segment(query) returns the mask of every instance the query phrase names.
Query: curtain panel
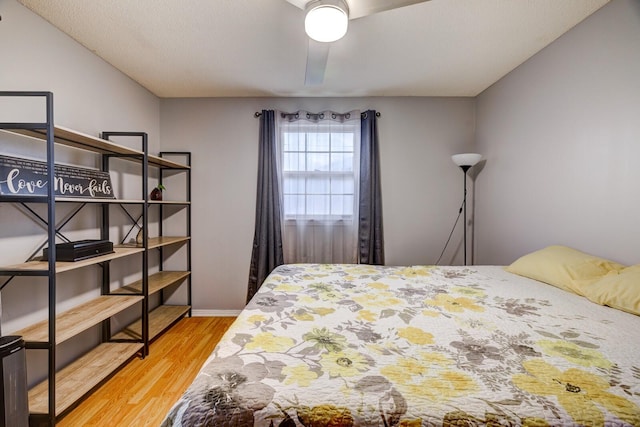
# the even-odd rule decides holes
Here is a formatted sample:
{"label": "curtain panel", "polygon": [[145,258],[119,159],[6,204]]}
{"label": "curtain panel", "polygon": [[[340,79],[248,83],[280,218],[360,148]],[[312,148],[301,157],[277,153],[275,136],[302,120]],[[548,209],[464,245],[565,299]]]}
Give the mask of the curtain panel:
{"label": "curtain panel", "polygon": [[385,265],[384,248],[383,224],[379,151],[379,144],[377,124],[377,112],[373,110],[368,110],[362,114],[361,127],[360,174],[359,223],[358,239],[359,243],[359,264]]}
{"label": "curtain panel", "polygon": [[282,240],[282,209],[279,174],[278,170],[279,158],[276,134],[276,127],[275,110],[263,110],[260,116],[259,133],[259,155],[255,223],[255,227],[248,285],[247,298],[248,303],[274,268],[284,263]]}

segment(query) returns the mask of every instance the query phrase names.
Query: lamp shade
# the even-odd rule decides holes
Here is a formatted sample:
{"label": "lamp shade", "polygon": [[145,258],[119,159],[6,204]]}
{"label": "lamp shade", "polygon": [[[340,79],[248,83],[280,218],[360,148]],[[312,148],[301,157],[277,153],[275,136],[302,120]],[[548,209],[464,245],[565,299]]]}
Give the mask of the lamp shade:
{"label": "lamp shade", "polygon": [[482,156],[476,153],[465,153],[461,154],[457,154],[452,156],[452,160],[456,165],[461,167],[466,166],[470,167],[476,164],[481,160]]}
{"label": "lamp shade", "polygon": [[308,36],[314,40],[321,42],[332,42],[340,39],[345,35],[348,27],[348,8],[345,2],[341,0],[320,0],[311,2],[306,6],[305,29]]}

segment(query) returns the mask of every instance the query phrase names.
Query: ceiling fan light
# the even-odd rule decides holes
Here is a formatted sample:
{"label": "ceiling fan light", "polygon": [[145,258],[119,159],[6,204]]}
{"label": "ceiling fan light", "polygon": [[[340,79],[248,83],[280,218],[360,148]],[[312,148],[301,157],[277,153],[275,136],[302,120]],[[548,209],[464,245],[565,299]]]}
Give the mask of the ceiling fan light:
{"label": "ceiling fan light", "polygon": [[307,7],[305,22],[305,30],[308,36],[314,40],[321,42],[332,42],[340,39],[345,35],[348,27],[348,8],[344,2],[340,0],[312,1]]}

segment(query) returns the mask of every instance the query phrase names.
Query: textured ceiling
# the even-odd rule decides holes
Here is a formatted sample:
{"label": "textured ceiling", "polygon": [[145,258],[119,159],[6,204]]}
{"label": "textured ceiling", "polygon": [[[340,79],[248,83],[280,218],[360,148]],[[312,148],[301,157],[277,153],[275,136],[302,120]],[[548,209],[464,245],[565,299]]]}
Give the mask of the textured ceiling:
{"label": "textured ceiling", "polygon": [[307,47],[303,11],[284,0],[21,0],[19,1],[159,97],[321,96],[475,96],[601,7],[610,0],[433,0],[352,20],[345,38],[331,44],[324,83],[317,86],[304,86]]}

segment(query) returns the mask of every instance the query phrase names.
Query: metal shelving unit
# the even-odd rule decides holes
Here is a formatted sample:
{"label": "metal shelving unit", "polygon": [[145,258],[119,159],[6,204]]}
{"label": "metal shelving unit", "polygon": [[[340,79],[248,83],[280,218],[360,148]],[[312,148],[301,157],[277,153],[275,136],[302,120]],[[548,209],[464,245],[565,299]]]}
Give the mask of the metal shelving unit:
{"label": "metal shelving unit", "polygon": [[[0,97],[36,97],[44,99],[47,120],[41,123],[21,122],[0,122],[0,130],[28,137],[36,143],[45,142],[47,177],[48,182],[54,182],[55,150],[56,144],[100,155],[103,171],[109,171],[110,158],[119,158],[139,164],[141,168],[143,198],[139,200],[123,199],[92,199],[55,196],[54,185],[48,185],[46,196],[0,195],[0,203],[18,204],[25,213],[46,228],[47,239],[24,263],[0,266],[0,276],[6,279],[0,283],[0,290],[11,283],[14,277],[46,277],[48,282],[48,314],[46,319],[14,332],[24,338],[27,350],[47,351],[47,378],[29,390],[30,425],[55,425],[56,419],[71,409],[85,396],[136,355],[143,357],[149,353],[149,341],[185,315],[190,315],[191,306],[190,191],[190,153],[182,153],[188,160],[186,165],[162,157],[148,155],[146,133],[106,132],[99,138],[54,125],[53,116],[53,94],[49,92],[32,92],[0,91]],[[136,245],[122,241],[114,246],[114,253],[74,262],[57,261],[55,246],[57,238],[68,241],[61,230],[83,207],[92,205],[101,208],[100,239],[109,240],[110,208],[119,205],[126,213],[128,207],[139,206],[143,212],[136,218],[127,213],[135,225],[143,228],[143,245]],[[61,273],[87,267],[98,264],[102,269],[100,296],[58,313],[56,300],[57,276]],[[148,171],[150,166],[160,168],[160,181],[165,170],[186,171],[187,177],[186,200],[178,202],[155,202],[148,199]],[[56,368],[56,346],[95,326],[102,326],[102,336],[100,344],[61,369]],[[141,279],[111,291],[111,261],[133,256],[141,259]],[[162,236],[162,209],[164,205],[187,207],[186,236]],[[186,280],[188,302],[186,306],[161,305],[149,314],[149,296],[172,286],[181,286]],[[187,244],[186,270],[182,271],[162,271],[162,247]],[[139,320],[115,334],[111,333],[111,317],[137,305],[141,306]],[[148,235],[148,208],[156,205],[160,206],[160,235],[151,239]],[[108,141],[113,136],[140,136],[141,151]],[[150,250],[160,250],[160,272],[149,275],[149,254]],[[71,214],[56,225],[56,208],[58,204],[74,204]],[[30,204],[47,204],[46,219],[31,208]],[[46,244],[49,252],[48,260],[44,261],[36,255]]]}
{"label": "metal shelving unit", "polygon": [[[150,342],[186,315],[191,315],[191,152],[161,152],[159,156],[146,163],[143,175],[143,189],[145,196],[145,203],[142,216],[143,246],[145,250],[145,255],[142,280],[111,292],[113,295],[140,292],[144,297],[144,308],[141,318],[127,326],[114,336],[115,340],[140,339],[144,344],[144,353],[148,355]],[[162,184],[164,176],[169,172],[186,174],[184,199],[179,201],[149,200],[148,167],[154,167],[159,169],[158,185]],[[165,209],[170,207],[174,209],[187,209],[185,234],[178,236],[165,236],[163,230],[165,215]],[[185,269],[177,271],[164,271],[164,249],[170,247],[175,247],[186,244],[187,251]],[[164,291],[175,286],[186,281],[187,293],[187,305],[166,305]],[[159,235],[155,237],[148,237],[148,226],[149,208],[159,208]],[[147,143],[147,135],[143,133],[129,132],[103,132],[102,137],[107,140],[114,137],[140,137],[144,147]],[[159,250],[159,272],[148,276],[148,257],[151,250]],[[151,310],[149,304],[149,298],[155,294],[160,294],[160,304]],[[185,159],[185,163],[177,163],[166,156],[177,156]],[[103,223],[104,233],[108,233],[108,223]],[[108,160],[109,156],[103,166],[103,170],[108,170]],[[104,278],[103,283],[109,283],[108,278]],[[138,219],[130,217],[136,223]],[[108,218],[107,214],[102,218]]]}

